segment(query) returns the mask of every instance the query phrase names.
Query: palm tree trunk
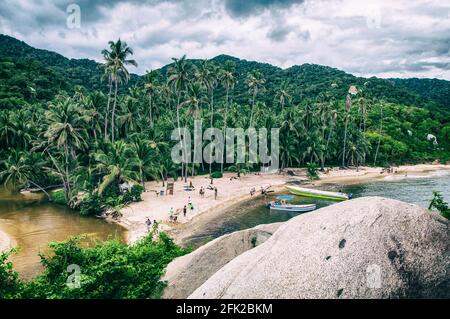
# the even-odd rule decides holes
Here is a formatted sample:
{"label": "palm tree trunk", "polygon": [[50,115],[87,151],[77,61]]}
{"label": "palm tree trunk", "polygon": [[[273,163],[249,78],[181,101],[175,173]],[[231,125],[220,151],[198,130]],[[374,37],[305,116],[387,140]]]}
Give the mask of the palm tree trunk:
{"label": "palm tree trunk", "polygon": [[67,192],[65,192],[65,195],[66,203],[67,201],[68,203],[71,190],[70,188],[69,173],[69,162],[68,157],[69,155],[67,141],[66,141],[64,146],[65,152],[65,172],[66,188]]}
{"label": "palm tree trunk", "polygon": [[[181,129],[179,113],[180,104],[181,94],[181,90],[178,94],[177,101],[176,113],[178,130],[180,142],[181,142]],[[185,156],[184,151],[185,151],[184,146],[184,141],[183,143],[183,151],[182,149],[183,158],[181,162],[181,175],[183,178],[184,174],[184,160]]]}
{"label": "palm tree trunk", "polygon": [[107,106],[105,117],[104,135],[104,139],[108,138],[107,137],[108,120],[109,114],[110,103],[112,90],[112,81],[110,76],[109,78],[109,90]]}
{"label": "palm tree trunk", "polygon": [[[214,114],[214,91],[215,90],[211,89],[211,94],[210,92],[211,98],[211,102],[210,100],[211,106],[211,113],[210,126],[211,130],[213,128]],[[211,179],[212,169],[212,149],[210,153],[209,166],[209,173]]]}
{"label": "palm tree trunk", "polygon": [[48,192],[46,190],[36,183],[30,180],[29,179],[29,183],[30,183],[39,189],[46,194],[47,197],[49,201],[52,201],[52,199]]}
{"label": "palm tree trunk", "polygon": [[117,102],[117,92],[118,86],[117,79],[114,80],[115,84],[114,101],[112,113],[111,122],[111,133],[112,141],[114,144],[115,136],[114,138],[115,126],[115,114]]}
{"label": "palm tree trunk", "polygon": [[345,124],[344,139],[343,152],[342,163],[342,167],[345,167],[345,160],[346,144],[347,138],[348,120],[348,111],[346,114]]}
{"label": "palm tree trunk", "polygon": [[377,147],[374,159],[374,166],[376,166],[376,163],[379,150],[381,141],[381,137],[383,126],[383,107],[381,104],[381,112],[380,125],[380,129],[379,133],[380,135],[378,141]]}
{"label": "palm tree trunk", "polygon": [[152,106],[153,108],[152,103],[152,95],[153,94],[149,93],[149,113],[150,127],[153,128],[153,121]]}
{"label": "palm tree trunk", "polygon": [[250,120],[249,127],[252,127],[253,120],[253,116],[254,112],[255,102],[257,92],[256,88],[253,93],[252,102],[252,107],[250,116]]}
{"label": "palm tree trunk", "polygon": [[[226,92],[226,105],[224,123],[223,133],[224,139],[226,135],[227,123],[228,107],[229,99],[229,88],[227,85]],[[222,155],[221,170],[222,175],[224,170],[224,168],[225,151]]]}

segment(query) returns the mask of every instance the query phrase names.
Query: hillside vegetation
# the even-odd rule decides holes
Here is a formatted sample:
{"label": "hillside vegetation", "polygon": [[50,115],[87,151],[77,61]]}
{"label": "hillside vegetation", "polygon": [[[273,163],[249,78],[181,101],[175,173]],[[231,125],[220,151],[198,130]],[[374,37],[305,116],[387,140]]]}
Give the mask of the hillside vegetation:
{"label": "hillside vegetation", "polygon": [[[283,69],[267,64],[243,60],[222,54],[208,61],[190,60],[184,57],[174,59],[173,63],[139,77],[129,72],[138,61],[132,60],[133,51],[124,41],[110,42],[103,52],[104,64],[84,59],[68,59],[56,53],[37,49],[8,36],[0,36],[0,179],[13,190],[59,184],[64,187],[63,201],[86,214],[97,214],[109,207],[117,208],[130,201],[139,200],[140,185],[147,180],[186,177],[193,174],[227,170],[238,172],[259,170],[260,164],[175,164],[169,155],[175,142],[170,139],[171,130],[180,125],[193,129],[194,120],[202,120],[204,127],[280,128],[280,168],[311,165],[321,167],[338,166],[385,165],[440,160],[444,162],[450,160],[450,112],[448,95],[450,86],[448,81],[423,79],[396,79],[360,78],[330,67],[308,64]],[[131,194],[121,194],[118,185],[126,181],[136,185]]]}

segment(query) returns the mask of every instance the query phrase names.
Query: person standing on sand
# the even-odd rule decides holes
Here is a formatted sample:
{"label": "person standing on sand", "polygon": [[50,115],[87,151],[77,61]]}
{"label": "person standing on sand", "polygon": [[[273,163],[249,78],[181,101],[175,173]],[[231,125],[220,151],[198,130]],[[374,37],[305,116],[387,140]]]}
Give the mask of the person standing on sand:
{"label": "person standing on sand", "polygon": [[152,224],[151,220],[147,217],[147,219],[145,223],[147,227],[147,232],[149,232]]}
{"label": "person standing on sand", "polygon": [[184,204],[183,211],[183,216],[186,217],[187,210],[187,206],[185,205]]}
{"label": "person standing on sand", "polygon": [[218,192],[218,190],[216,186],[214,189],[214,194],[215,200],[217,200]]}

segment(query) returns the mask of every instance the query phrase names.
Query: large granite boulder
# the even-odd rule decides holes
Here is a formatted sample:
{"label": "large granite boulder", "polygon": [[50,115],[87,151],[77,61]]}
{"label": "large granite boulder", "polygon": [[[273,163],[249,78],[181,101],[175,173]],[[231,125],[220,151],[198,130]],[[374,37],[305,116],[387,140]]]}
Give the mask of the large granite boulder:
{"label": "large granite boulder", "polygon": [[191,294],[189,298],[433,298],[450,298],[450,290],[449,221],[434,213],[413,205],[394,200],[375,197],[365,197],[337,204],[298,216],[285,223],[263,244],[240,255],[228,263]]}
{"label": "large granite boulder", "polygon": [[179,299],[186,298],[197,288],[201,285],[218,270],[231,260],[248,250],[253,248],[261,244],[269,238],[278,228],[283,223],[273,223],[275,224],[260,225],[254,228],[239,231],[222,236],[202,246],[191,253],[174,259],[167,267],[163,280],[167,281],[168,285],[164,291],[163,298]]}

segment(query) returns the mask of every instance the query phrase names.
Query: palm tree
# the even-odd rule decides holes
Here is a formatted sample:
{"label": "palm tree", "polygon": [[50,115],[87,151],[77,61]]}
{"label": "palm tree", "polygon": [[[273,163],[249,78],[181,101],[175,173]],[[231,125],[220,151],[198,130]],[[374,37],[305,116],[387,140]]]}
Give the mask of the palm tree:
{"label": "palm tree", "polygon": [[381,142],[382,135],[383,129],[383,102],[381,102],[380,105],[380,124],[379,133],[379,137],[375,154],[374,159],[374,166],[376,166],[377,159]]}
{"label": "palm tree", "polygon": [[[86,145],[86,132],[84,126],[84,120],[79,111],[78,105],[69,98],[66,98],[61,100],[57,100],[56,104],[52,104],[46,114],[49,125],[43,136],[48,140],[46,142],[48,146],[62,151],[64,162],[64,170],[60,172],[63,181],[66,199],[69,200],[70,192],[71,192],[69,167],[75,155],[75,150],[83,149]],[[53,161],[57,169],[59,170],[59,168],[55,161]],[[50,153],[47,148],[47,153],[50,154]]]}
{"label": "palm tree", "polygon": [[130,75],[126,67],[128,65],[138,66],[135,60],[126,59],[129,55],[133,55],[133,51],[132,48],[128,47],[127,43],[119,39],[117,42],[110,41],[108,44],[110,50],[104,49],[102,53],[105,59],[105,70],[110,74],[111,80],[114,84],[114,101],[112,113],[111,118],[111,139],[114,143],[115,121],[115,114],[117,102],[117,97],[118,85],[123,82],[128,82]]}
{"label": "palm tree", "polygon": [[345,118],[344,140],[343,143],[342,162],[342,167],[345,167],[346,147],[347,140],[348,122],[350,116],[351,104],[352,102],[350,93],[347,94],[346,103],[346,109],[344,114]]}
{"label": "palm tree", "polygon": [[[184,55],[180,58],[171,58],[174,62],[172,66],[168,69],[168,82],[176,93],[177,95],[177,105],[176,109],[177,123],[180,142],[181,140],[181,128],[179,111],[181,106],[181,97],[183,93],[187,91],[188,83],[190,82],[189,73],[191,68]],[[183,151],[184,157],[181,168],[182,172],[182,176],[185,176],[185,182],[187,182],[187,177],[184,173],[184,165],[187,164],[187,160],[186,147],[183,143]],[[183,141],[184,144],[184,138]]]}
{"label": "palm tree", "polygon": [[286,102],[292,100],[292,97],[289,92],[289,84],[287,81],[283,81],[280,86],[277,92],[275,97],[279,103],[282,110],[284,107]]}
{"label": "palm tree", "polygon": [[[199,106],[202,100],[203,87],[201,86],[199,82],[193,82],[188,87],[187,98],[183,103],[182,101],[181,107],[185,106],[189,108],[190,113],[194,113],[193,119],[195,125],[195,121],[201,120],[201,114]],[[195,173],[195,160],[192,161],[192,166],[191,171],[193,177]],[[197,152],[197,146],[194,142],[194,156]]]}
{"label": "palm tree", "polygon": [[8,157],[0,162],[0,167],[4,167],[0,172],[0,179],[4,180],[4,185],[9,189],[15,192],[19,191],[22,187],[26,187],[30,184],[38,188],[45,193],[49,200],[51,200],[50,195],[46,192],[44,188],[33,181],[35,176],[36,172],[34,165],[30,163],[31,154],[18,151],[14,149],[9,152]]}
{"label": "palm tree", "polygon": [[[104,124],[104,137],[105,141],[107,139],[108,127],[108,121],[109,115],[110,105],[112,90],[112,73],[113,71],[112,64],[107,62],[107,63],[103,65],[104,72],[101,78],[102,82],[106,77],[108,80],[108,86],[109,90],[108,95],[107,106],[104,118],[105,119]],[[108,53],[110,52],[105,50],[101,52],[104,56],[105,61],[109,61],[109,58]]]}
{"label": "palm tree", "polygon": [[246,82],[250,91],[252,95],[252,105],[250,117],[249,127],[252,127],[253,123],[254,114],[254,110],[256,98],[259,91],[264,88],[265,80],[262,75],[259,71],[253,70],[255,71],[250,72],[247,76]]}
{"label": "palm tree", "polygon": [[[225,104],[225,116],[224,120],[223,133],[225,137],[227,126],[228,113],[229,99],[229,93],[231,89],[233,89],[236,83],[237,82],[234,74],[233,71],[229,70],[223,70],[223,71],[220,76],[220,78],[222,85],[225,89],[226,93]],[[221,164],[221,171],[223,174],[224,159],[223,157]],[[225,154],[222,155],[225,157]]]}
{"label": "palm tree", "polygon": [[136,154],[132,147],[123,141],[117,141],[113,143],[108,143],[106,146],[107,151],[101,150],[94,154],[94,158],[96,162],[96,169],[103,177],[98,189],[98,194],[101,195],[109,185],[116,183],[117,187],[123,181],[134,183],[139,178],[138,169],[139,165]]}
{"label": "palm tree", "polygon": [[10,146],[11,139],[12,139],[15,133],[15,129],[14,124],[12,117],[12,113],[11,113],[4,111],[0,113],[0,140],[4,140],[5,142],[6,147]]}
{"label": "palm tree", "polygon": [[157,147],[157,143],[153,141],[142,139],[144,138],[136,138],[132,144],[132,147],[136,155],[136,160],[138,175],[144,189],[145,189],[145,182],[149,176],[158,181],[160,170],[159,171],[158,159],[159,153]]}
{"label": "palm tree", "polygon": [[155,71],[151,70],[150,72],[147,72],[146,76],[146,80],[145,89],[148,95],[149,103],[149,119],[150,127],[153,128],[154,123],[153,114],[153,110],[154,106],[153,99],[155,94],[158,90],[159,86],[158,79],[158,73]]}

